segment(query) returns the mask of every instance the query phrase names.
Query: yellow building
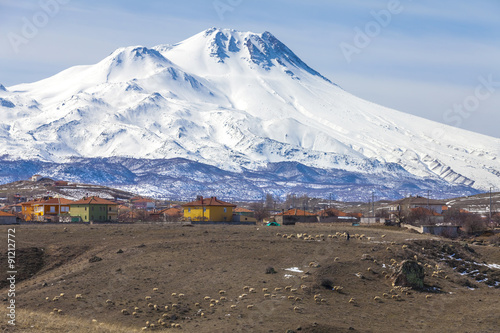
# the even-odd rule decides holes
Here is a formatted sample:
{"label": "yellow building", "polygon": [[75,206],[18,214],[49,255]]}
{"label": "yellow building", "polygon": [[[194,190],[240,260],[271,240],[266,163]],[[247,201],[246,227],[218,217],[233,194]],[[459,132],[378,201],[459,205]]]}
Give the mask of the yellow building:
{"label": "yellow building", "polygon": [[236,206],[236,205],[218,200],[216,197],[206,198],[199,196],[195,201],[187,203],[182,206],[185,220],[196,221],[228,222],[232,222],[233,210]]}
{"label": "yellow building", "polygon": [[54,221],[60,216],[65,214],[69,216],[70,203],[74,202],[68,199],[60,198],[51,198],[51,199],[39,201],[32,204],[33,210],[34,220],[39,221]]}
{"label": "yellow building", "polygon": [[34,207],[32,206],[44,200],[42,199],[35,199],[31,201],[24,202],[21,204],[22,208],[22,212],[21,212],[23,216],[25,221],[34,221],[36,220],[36,216],[34,212]]}

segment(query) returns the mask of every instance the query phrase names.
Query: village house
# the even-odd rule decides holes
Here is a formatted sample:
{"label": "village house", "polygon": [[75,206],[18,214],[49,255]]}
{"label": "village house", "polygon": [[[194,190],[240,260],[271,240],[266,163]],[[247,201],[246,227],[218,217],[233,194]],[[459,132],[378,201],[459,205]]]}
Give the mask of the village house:
{"label": "village house", "polygon": [[313,213],[298,209],[290,209],[290,210],[274,215],[274,221],[282,225],[293,225],[296,223],[307,223],[318,222],[318,215]]}
{"label": "village house", "polygon": [[110,222],[117,221],[118,217],[118,203],[95,196],[87,197],[77,201],[72,202],[70,205],[71,222]]}
{"label": "village house", "polygon": [[35,199],[28,201],[24,202],[21,204],[22,208],[21,214],[22,214],[24,220],[27,221],[34,221],[36,220],[33,208],[33,204],[34,204],[43,200],[42,198],[37,198],[39,199]]}
{"label": "village house", "polygon": [[36,201],[30,203],[31,209],[28,208],[28,205],[22,205],[24,211],[22,216],[25,216],[25,220],[29,220],[38,221],[57,221],[61,215],[68,215],[70,206],[69,205],[72,201],[72,200],[61,198],[47,198],[42,200]]}
{"label": "village house", "polygon": [[16,215],[9,213],[1,211],[0,212],[0,224],[5,225],[9,224],[13,224],[17,223],[17,219]]}
{"label": "village house", "polygon": [[233,214],[236,215],[251,217],[254,217],[255,215],[254,211],[245,208],[239,207],[238,207],[233,210]]}
{"label": "village house", "polygon": [[359,214],[353,213],[346,213],[337,209],[333,208],[328,208],[317,213],[318,221],[322,223],[354,223],[359,222],[360,218]]}
{"label": "village house", "polygon": [[246,208],[238,207],[233,210],[233,216],[232,218],[233,222],[244,223],[257,223],[257,219],[255,217],[255,212]]}
{"label": "village house", "polygon": [[139,197],[134,197],[130,199],[130,201],[133,209],[149,210],[147,211],[154,210],[156,207],[155,202],[152,200],[147,198]]}
{"label": "village house", "polygon": [[177,206],[175,207],[167,208],[162,210],[151,212],[149,215],[149,220],[151,221],[168,222],[175,222],[179,221],[182,217],[182,208]]}
{"label": "village house", "polygon": [[411,196],[406,198],[389,203],[388,206],[389,211],[391,220],[399,220],[401,216],[410,214],[413,209],[420,208],[428,210],[438,214],[437,216],[442,214],[444,209],[447,209],[446,202],[438,200],[430,199],[419,196],[415,197]]}
{"label": "village house", "polygon": [[31,179],[32,182],[36,182],[42,179],[43,177],[42,175],[36,174],[32,176]]}
{"label": "village house", "polygon": [[22,205],[20,204],[10,204],[12,205],[7,205],[2,207],[1,210],[5,212],[13,213],[14,214],[21,213],[22,211]]}
{"label": "village house", "polygon": [[223,222],[232,222],[233,210],[236,206],[236,205],[219,200],[215,197],[207,198],[203,198],[202,196],[198,196],[196,200],[182,205],[183,209],[183,214],[185,219],[191,221],[200,221]]}

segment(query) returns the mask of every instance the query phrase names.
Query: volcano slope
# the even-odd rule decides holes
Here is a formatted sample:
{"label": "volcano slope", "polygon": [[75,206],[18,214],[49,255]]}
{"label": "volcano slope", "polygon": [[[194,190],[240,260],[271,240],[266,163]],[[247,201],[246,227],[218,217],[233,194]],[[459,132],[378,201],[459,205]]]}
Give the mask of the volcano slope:
{"label": "volcano slope", "polygon": [[[6,318],[7,286],[3,284],[2,328],[4,332],[124,332],[175,330],[194,332],[495,332],[500,324],[500,250],[498,246],[474,245],[411,232],[396,228],[331,225],[301,225],[276,227],[254,226],[171,226],[147,224],[131,225],[16,225],[17,278],[16,283],[16,327],[9,325]],[[393,286],[391,275],[405,259],[416,260],[425,270],[424,287],[418,290]],[[3,272],[7,271],[6,253],[2,252],[0,263]],[[2,226],[2,243],[6,244],[7,226]],[[343,232],[350,232],[350,241],[342,236]]]}

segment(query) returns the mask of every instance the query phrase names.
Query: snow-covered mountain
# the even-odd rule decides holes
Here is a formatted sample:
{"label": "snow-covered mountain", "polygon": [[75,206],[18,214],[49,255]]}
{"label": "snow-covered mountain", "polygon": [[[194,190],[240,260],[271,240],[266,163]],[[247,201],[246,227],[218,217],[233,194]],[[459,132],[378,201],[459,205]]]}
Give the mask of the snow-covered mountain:
{"label": "snow-covered mountain", "polygon": [[424,183],[447,187],[485,189],[500,184],[500,139],[494,138],[448,126],[377,105],[351,95],[307,65],[286,46],[267,31],[261,34],[211,28],[175,45],[160,45],[150,48],[139,46],[120,48],[95,65],[73,67],[41,81],[8,87],[0,86],[0,154],[4,155],[3,160],[35,160],[50,163],[73,163],[76,158],[105,158],[114,157],[153,160],[184,159],[243,176],[246,172],[268,170],[274,165],[287,162],[321,170],[340,170],[372,179],[393,174],[395,179],[407,179],[391,185],[395,191],[410,179],[416,190],[430,187]]}

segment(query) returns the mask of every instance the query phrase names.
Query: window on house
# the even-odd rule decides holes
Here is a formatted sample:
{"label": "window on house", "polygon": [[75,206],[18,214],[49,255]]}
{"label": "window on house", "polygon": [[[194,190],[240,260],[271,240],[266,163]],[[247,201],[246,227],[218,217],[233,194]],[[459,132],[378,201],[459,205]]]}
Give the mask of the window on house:
{"label": "window on house", "polygon": [[204,206],[203,211],[206,212],[206,207],[205,208]]}
{"label": "window on house", "polygon": [[224,210],[224,213],[227,213],[227,208],[225,206]]}
{"label": "window on house", "polygon": [[53,213],[55,212],[55,206],[50,206],[50,212]]}
{"label": "window on house", "polygon": [[188,213],[192,212],[191,211],[191,208],[188,208]]}

